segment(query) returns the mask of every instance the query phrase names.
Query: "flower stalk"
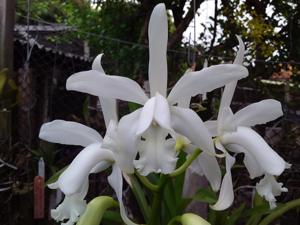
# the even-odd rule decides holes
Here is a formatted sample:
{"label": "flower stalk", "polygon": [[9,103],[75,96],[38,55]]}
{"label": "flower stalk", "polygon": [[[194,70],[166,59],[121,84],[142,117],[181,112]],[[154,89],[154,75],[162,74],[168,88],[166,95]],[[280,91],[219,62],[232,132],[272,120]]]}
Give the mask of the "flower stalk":
{"label": "flower stalk", "polygon": [[150,190],[156,192],[159,190],[159,186],[154,184],[150,182],[146,176],[142,176],[138,171],[135,171],[136,176],[138,177],[141,182],[146,187]]}
{"label": "flower stalk", "polygon": [[198,148],[192,153],[192,154],[188,156],[187,160],[178,168],[175,170],[170,174],[168,175],[171,177],[175,177],[185,172],[186,170],[198,156],[199,156],[202,151]]}
{"label": "flower stalk", "polygon": [[165,175],[161,174],[158,186],[158,191],[154,193],[154,196],[151,208],[151,212],[148,225],[154,225],[161,224],[160,221],[160,212],[159,214],[161,204],[162,202],[162,197],[164,188],[168,180],[168,177]]}

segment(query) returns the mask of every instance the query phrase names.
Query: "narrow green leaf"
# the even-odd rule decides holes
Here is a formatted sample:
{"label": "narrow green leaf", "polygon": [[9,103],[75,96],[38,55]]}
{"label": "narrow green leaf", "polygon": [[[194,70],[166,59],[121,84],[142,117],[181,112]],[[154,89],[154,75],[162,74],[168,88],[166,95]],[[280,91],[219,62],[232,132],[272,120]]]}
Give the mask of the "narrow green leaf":
{"label": "narrow green leaf", "polygon": [[288,202],[275,209],[258,224],[261,225],[268,225],[273,221],[281,216],[288,211],[295,208],[300,208],[300,198]]}
{"label": "narrow green leaf", "polygon": [[246,206],[244,202],[243,204],[239,205],[241,206],[237,208],[232,211],[231,215],[228,219],[225,225],[233,225],[237,224],[238,220],[241,218],[242,214],[245,209],[245,205]]}
{"label": "narrow green leaf", "polygon": [[60,175],[65,171],[68,166],[65,166],[65,167],[53,174],[45,183],[45,185],[48,185],[57,181]]}
{"label": "narrow green leaf", "polygon": [[257,225],[260,220],[261,220],[262,216],[270,212],[269,204],[256,192],[254,197],[253,204],[253,208],[249,210],[246,211],[245,215],[246,219],[247,217],[251,217],[247,220],[247,224],[245,225]]}
{"label": "narrow green leaf", "polygon": [[137,103],[129,102],[128,102],[128,107],[130,112],[132,112],[140,108],[142,106],[138,104]]}
{"label": "narrow green leaf", "polygon": [[205,188],[201,188],[195,195],[193,198],[193,200],[201,202],[204,202],[210,204],[214,204],[217,200],[218,198],[215,192],[214,193],[211,189]]}

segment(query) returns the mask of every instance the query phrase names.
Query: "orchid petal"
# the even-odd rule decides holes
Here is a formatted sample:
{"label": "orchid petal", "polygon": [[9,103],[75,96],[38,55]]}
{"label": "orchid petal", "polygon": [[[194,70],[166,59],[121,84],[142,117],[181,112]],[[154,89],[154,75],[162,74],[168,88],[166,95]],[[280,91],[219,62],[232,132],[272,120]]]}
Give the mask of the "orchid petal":
{"label": "orchid petal", "polygon": [[220,189],[221,179],[221,171],[218,163],[215,157],[203,152],[197,157],[191,165],[191,168],[193,172],[198,174],[202,176],[203,174],[209,182],[212,188],[215,192],[219,190]]}
{"label": "orchid petal", "polygon": [[218,121],[218,134],[220,135],[227,131],[227,132],[231,132],[236,131],[237,127],[237,125],[235,121],[234,120],[234,115],[230,107],[224,107],[219,110]]}
{"label": "orchid petal", "polygon": [[234,64],[237,64],[242,65],[244,59],[245,51],[245,46],[240,36],[238,35],[236,35],[237,39],[238,39],[239,47],[236,57],[234,61]]}
{"label": "orchid petal", "polygon": [[116,100],[114,99],[102,97],[99,97],[100,105],[101,103],[101,108],[103,115],[106,127],[108,127],[110,121],[112,120],[117,122],[118,121],[117,108]]}
{"label": "orchid petal", "polygon": [[[199,177],[198,173],[195,177],[195,172],[193,171],[192,166],[194,164],[191,164],[190,167],[187,168],[184,175],[184,179],[182,191],[182,198],[186,199],[189,198],[193,197],[196,194],[197,190],[196,186],[199,186],[199,183],[203,184],[203,180],[201,179],[195,179],[196,177],[199,178]],[[199,175],[202,176],[203,176],[203,173]]]}
{"label": "orchid petal", "polygon": [[211,135],[212,136],[214,137],[218,135],[217,126],[218,128],[218,122],[215,120],[208,120],[210,121],[205,121],[204,124],[206,128],[207,128]]}
{"label": "orchid petal", "polygon": [[220,139],[218,138],[216,139],[215,140],[215,145],[216,149],[221,150],[219,151],[223,152],[223,154],[219,154],[220,156],[224,156],[225,157],[227,153],[227,150],[226,149],[220,141]]}
{"label": "orchid petal", "polygon": [[58,181],[55,182],[47,185],[49,187],[47,188],[54,189],[58,189],[59,187]]}
{"label": "orchid petal", "polygon": [[169,105],[166,99],[161,95],[157,93],[156,95],[147,101],[143,108],[140,116],[138,128],[137,133],[137,135],[140,135],[147,130],[152,123],[152,122],[156,122],[159,126],[163,128],[171,131],[170,112]]}
{"label": "orchid petal", "polygon": [[100,54],[96,56],[92,64],[92,70],[96,70],[102,73],[105,73],[102,66],[101,62],[103,54]]}
{"label": "orchid petal", "polygon": [[158,4],[154,8],[150,18],[149,25],[148,33],[149,39],[149,76],[150,90],[151,96],[154,96],[158,91],[162,96],[166,97],[167,83],[167,53],[168,31],[168,26],[166,9],[164,4]]}
{"label": "orchid petal", "polygon": [[138,169],[139,173],[145,176],[152,172],[167,174],[171,173],[175,168],[177,159],[176,155],[175,146],[175,141],[172,139],[166,139],[167,135],[168,135],[168,131],[160,127],[151,125],[143,135],[144,140],[141,140],[139,147],[139,152],[140,158],[134,161],[134,166]]}
{"label": "orchid petal", "polygon": [[[179,99],[177,102],[178,103],[177,106],[184,108],[189,108],[191,100],[191,97],[193,96],[187,96],[189,97],[184,97]],[[184,74],[184,75],[189,72],[194,70],[188,69],[187,69]]]}
{"label": "orchid petal", "polygon": [[54,121],[43,124],[40,130],[39,138],[50,142],[68,145],[79,145],[85,147],[93,143],[98,143],[102,141],[102,137],[98,132],[91,128],[76,122],[67,121],[61,120],[54,120]]}
{"label": "orchid petal", "polygon": [[136,135],[140,135],[146,131],[150,126],[153,121],[154,118],[156,98],[154,97],[152,97],[146,102],[141,111],[139,120],[138,121],[138,125],[136,133]]}
{"label": "orchid petal", "polygon": [[[233,81],[228,84],[226,84],[224,90],[222,94],[221,100],[220,102],[219,113],[220,115],[221,110],[226,107],[230,107],[231,103],[235,90],[235,89],[237,85],[237,81]],[[219,117],[219,115],[217,116]]]}
{"label": "orchid petal", "polygon": [[137,225],[128,218],[123,202],[122,198],[123,186],[123,181],[121,169],[114,164],[113,167],[113,169],[111,174],[108,178],[108,181],[110,185],[114,190],[117,196],[118,202],[119,202],[120,212],[121,216],[123,220],[126,225]]}
{"label": "orchid petal", "polygon": [[102,161],[99,163],[95,165],[97,166],[94,166],[90,172],[91,173],[99,173],[105,170],[110,166],[111,166],[111,163],[106,161]]}
{"label": "orchid petal", "polygon": [[89,173],[93,168],[97,164],[102,161],[110,161],[110,162],[114,160],[112,151],[107,150],[101,148],[101,144],[96,143],[88,146],[81,151],[67,168],[61,175],[58,180],[59,187],[65,195],[70,195],[79,192],[82,187],[83,181],[88,177]]}
{"label": "orchid petal", "polygon": [[68,78],[66,85],[67,90],[72,90],[108,98],[119,99],[126,101],[135,102],[140,104],[144,104],[148,98],[140,86],[134,81],[128,78],[119,76],[109,76],[103,73],[99,72],[95,70],[91,70],[87,71],[81,72],[74,74]]}
{"label": "orchid petal", "polygon": [[209,92],[215,89],[223,86],[228,83],[245,77],[249,74],[245,67],[239,65],[225,64],[217,65],[205,68],[199,71],[193,72],[189,72],[182,76],[173,88],[168,97],[168,101],[172,104],[176,103],[179,99],[187,97],[195,96],[197,94],[202,94],[206,92]]}
{"label": "orchid petal", "polygon": [[229,144],[231,145],[226,145],[227,149],[232,152],[239,153],[244,153],[244,163],[249,173],[251,179],[253,179],[256,177],[262,176],[264,173],[264,171],[259,164],[256,159],[253,155],[248,153],[246,149],[245,150],[242,146],[235,144]]}
{"label": "orchid petal", "polygon": [[[201,97],[203,102],[204,101],[207,99],[207,93],[206,92],[201,94],[203,95]],[[205,59],[203,64],[203,68],[207,68],[208,66],[208,61],[209,60]]]}
{"label": "orchid petal", "polygon": [[177,101],[179,107],[184,108],[189,108],[191,99],[191,97],[184,97],[186,98],[182,98]]}
{"label": "orchid petal", "polygon": [[263,124],[268,122],[274,120],[283,115],[282,107],[280,102],[272,99],[266,99],[268,100],[263,100],[259,102],[251,104],[242,109],[235,113],[234,118],[235,123],[240,126],[246,126],[248,127],[253,126],[259,124]]}
{"label": "orchid petal", "polygon": [[171,126],[170,115],[170,110],[169,105],[166,99],[162,95],[156,94],[155,99],[156,97],[154,116],[155,122],[161,127],[167,130],[172,130]]}
{"label": "orchid petal", "polygon": [[125,116],[123,116],[119,122],[117,131],[118,133],[118,138],[120,146],[120,150],[115,158],[118,163],[119,167],[125,172],[129,174],[133,173],[134,169],[133,162],[137,154],[137,142],[140,137],[136,135],[137,126],[137,122],[139,118],[141,112],[141,108]]}
{"label": "orchid petal", "polygon": [[281,194],[281,192],[287,192],[288,190],[288,189],[283,187],[283,183],[278,183],[273,175],[266,174],[263,179],[261,179],[259,183],[256,184],[256,189],[259,195],[265,198],[269,203],[271,209],[275,208],[276,206],[276,196],[280,196]]}
{"label": "orchid petal", "polygon": [[214,154],[215,152],[213,142],[210,134],[200,117],[192,110],[178,107],[176,107],[175,106],[171,108],[171,120],[173,129],[178,133],[184,136],[189,139],[192,143],[203,150]]}
{"label": "orchid petal", "polygon": [[105,149],[110,149],[114,154],[114,158],[118,166],[124,171],[128,173],[134,173],[133,160],[135,159],[137,152],[136,142],[138,137],[135,135],[136,131],[137,124],[136,122],[138,118],[140,113],[140,109],[123,117],[120,121],[118,125],[113,121],[111,121],[107,129],[106,135],[104,139],[101,147]]}
{"label": "orchid petal", "polygon": [[74,194],[70,196],[65,196],[65,197],[63,201],[56,209],[52,209],[51,212],[51,217],[58,222],[60,221],[69,220],[65,223],[62,223],[68,225],[72,225],[77,222],[81,214],[85,211],[86,207],[86,201],[82,199],[79,195],[80,194]]}
{"label": "orchid petal", "polygon": [[[108,127],[110,120],[118,121],[117,110],[116,100],[111,98],[107,98],[99,96],[99,100],[101,105],[101,110],[102,110],[105,123],[106,127]],[[101,64],[101,61],[103,54],[99,54],[94,60],[92,65],[92,69],[102,73],[105,74],[105,73]]]}
{"label": "orchid petal", "polygon": [[218,200],[215,204],[211,206],[212,209],[217,210],[222,210],[226,209],[232,205],[234,198],[233,186],[232,182],[231,169],[235,162],[235,158],[231,156],[228,154],[226,154],[226,173],[223,179],[221,186],[221,188]]}
{"label": "orchid petal", "polygon": [[69,220],[65,223],[61,223],[64,224],[69,224],[71,225],[78,221],[79,218],[81,214],[85,211],[86,207],[86,202],[84,199],[86,196],[89,187],[88,178],[86,178],[82,187],[82,188],[79,193],[76,193],[69,196],[65,196],[64,200],[63,201],[56,209],[52,210],[51,211],[51,217],[55,219],[57,222],[60,221]]}
{"label": "orchid petal", "polygon": [[246,151],[245,154],[251,154],[255,158],[257,162],[264,171],[272,175],[279,175],[283,172],[286,167],[286,162],[268,145],[262,137],[250,128],[244,127],[238,127],[237,132],[225,133],[221,138],[222,144],[226,146],[232,144],[236,144],[243,147]]}
{"label": "orchid petal", "polygon": [[[233,96],[237,83],[237,81],[232,81],[232,82],[226,85],[223,92],[220,105],[220,109],[221,109],[225,107],[229,107],[231,103]],[[245,51],[245,46],[240,36],[237,35],[236,37],[237,37],[239,44],[239,49],[236,56],[235,61],[234,59],[234,64],[242,65],[244,57]]]}

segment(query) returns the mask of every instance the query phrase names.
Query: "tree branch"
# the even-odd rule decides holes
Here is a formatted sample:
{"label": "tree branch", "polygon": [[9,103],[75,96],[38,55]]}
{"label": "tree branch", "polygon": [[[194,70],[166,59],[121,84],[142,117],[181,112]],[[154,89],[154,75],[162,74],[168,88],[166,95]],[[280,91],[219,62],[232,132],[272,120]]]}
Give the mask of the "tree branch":
{"label": "tree branch", "polygon": [[177,45],[181,41],[183,32],[185,31],[194,17],[194,10],[193,5],[194,7],[194,1],[196,1],[195,4],[195,11],[197,11],[197,10],[204,1],[205,0],[193,0],[192,2],[191,0],[191,6],[188,11],[185,17],[184,17],[176,28],[176,30],[171,36],[169,39],[168,46],[168,48],[172,48]]}
{"label": "tree branch", "polygon": [[213,34],[213,38],[212,38],[209,50],[209,55],[210,53],[211,52],[216,38],[217,24],[218,8],[218,0],[215,0],[215,4],[214,17],[214,21]]}

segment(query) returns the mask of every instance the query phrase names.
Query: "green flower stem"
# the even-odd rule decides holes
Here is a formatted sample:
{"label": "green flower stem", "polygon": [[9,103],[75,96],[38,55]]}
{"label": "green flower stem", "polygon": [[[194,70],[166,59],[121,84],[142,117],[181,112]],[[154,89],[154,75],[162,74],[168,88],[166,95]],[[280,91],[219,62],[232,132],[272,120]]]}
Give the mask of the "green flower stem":
{"label": "green flower stem", "polygon": [[159,188],[158,185],[156,185],[150,182],[147,178],[148,177],[143,176],[136,171],[135,173],[136,175],[144,186],[148,188],[148,189],[152,191],[157,192]]}
{"label": "green flower stem", "polygon": [[132,185],[132,190],[133,194],[134,194],[142,213],[145,220],[146,221],[148,220],[150,212],[150,208],[146,199],[145,194],[141,186],[138,181],[133,174],[130,178]]}
{"label": "green flower stem", "polygon": [[170,174],[168,175],[171,177],[175,177],[185,172],[186,170],[191,164],[199,155],[201,152],[201,151],[198,147],[187,159],[182,165]]}
{"label": "green flower stem", "polygon": [[151,208],[151,212],[149,220],[150,221],[146,224],[149,225],[156,225],[160,224],[160,208],[162,200],[163,191],[166,183],[167,183],[167,176],[162,174],[161,174],[157,192],[153,192],[154,196]]}
{"label": "green flower stem", "polygon": [[260,225],[267,225],[271,223],[274,220],[278,218],[285,213],[290,210],[294,208],[300,207],[300,197],[299,199],[293,200],[288,202],[276,209],[263,219],[259,224]]}
{"label": "green flower stem", "polygon": [[181,216],[177,216],[173,218],[169,221],[168,225],[172,225],[177,223],[181,223]]}

